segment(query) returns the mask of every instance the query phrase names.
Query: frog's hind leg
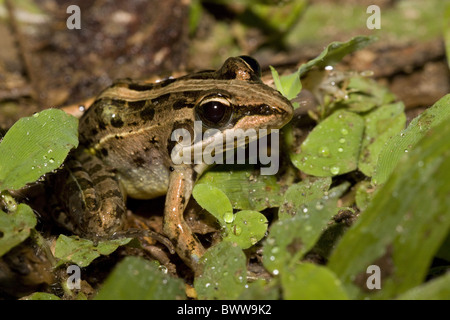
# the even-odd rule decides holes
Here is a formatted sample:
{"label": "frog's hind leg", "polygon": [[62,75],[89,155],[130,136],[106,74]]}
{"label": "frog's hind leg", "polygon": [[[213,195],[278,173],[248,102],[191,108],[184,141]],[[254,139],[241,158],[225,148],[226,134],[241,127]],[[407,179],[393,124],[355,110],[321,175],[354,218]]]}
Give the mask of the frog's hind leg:
{"label": "frog's hind leg", "polygon": [[124,227],[126,216],[126,208],[123,194],[121,192],[119,183],[115,179],[114,172],[106,167],[101,160],[84,150],[76,150],[76,156],[71,157],[66,163],[64,169],[64,178],[59,180],[56,184],[56,190],[59,194],[59,199],[64,209],[64,215],[58,217],[59,222],[76,234],[92,238],[105,237],[109,237]]}

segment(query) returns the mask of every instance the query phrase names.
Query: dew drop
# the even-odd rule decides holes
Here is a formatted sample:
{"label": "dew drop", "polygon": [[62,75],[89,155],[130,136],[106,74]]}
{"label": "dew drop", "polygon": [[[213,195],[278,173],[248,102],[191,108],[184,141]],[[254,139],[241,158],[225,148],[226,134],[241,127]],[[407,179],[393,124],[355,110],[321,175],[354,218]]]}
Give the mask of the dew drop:
{"label": "dew drop", "polygon": [[166,266],[160,265],[158,268],[159,270],[165,274],[167,274],[168,270]]}
{"label": "dew drop", "polygon": [[340,169],[339,167],[334,166],[330,168],[330,172],[334,175],[337,175],[339,173]]}
{"label": "dew drop", "polygon": [[35,168],[35,166],[32,166],[31,169],[34,170]]}
{"label": "dew drop", "polygon": [[227,223],[232,223],[234,220],[234,216],[233,212],[226,212],[223,216],[223,220]]}
{"label": "dew drop", "polygon": [[324,146],[323,146],[319,148],[319,156],[324,157],[328,157],[330,156],[330,152],[328,147]]}
{"label": "dew drop", "polygon": [[342,144],[346,142],[345,138],[340,138],[339,140],[339,144],[340,143]]}
{"label": "dew drop", "polygon": [[52,158],[50,158],[49,161],[50,163],[54,163],[56,161]]}
{"label": "dew drop", "polygon": [[275,256],[270,256],[269,259],[271,261],[275,261]]}
{"label": "dew drop", "polygon": [[258,239],[254,237],[250,237],[250,241],[252,245],[255,245],[258,241]]}
{"label": "dew drop", "polygon": [[279,252],[279,247],[274,247],[271,249],[271,253],[275,254]]}
{"label": "dew drop", "polygon": [[39,117],[39,113],[34,113],[33,116],[34,117],[36,118]]}
{"label": "dew drop", "polygon": [[233,229],[233,233],[237,236],[239,236],[242,232],[242,228],[239,226],[235,225]]}
{"label": "dew drop", "polygon": [[318,203],[317,201],[315,208],[318,210],[322,210],[324,207],[323,203],[319,201]]}
{"label": "dew drop", "polygon": [[272,273],[274,274],[272,275],[278,275],[279,274],[279,270],[275,269],[274,269]]}
{"label": "dew drop", "polygon": [[344,150],[343,148],[338,148],[338,152],[342,153]]}
{"label": "dew drop", "polygon": [[341,134],[343,135],[347,135],[348,134],[348,130],[344,128],[341,129]]}

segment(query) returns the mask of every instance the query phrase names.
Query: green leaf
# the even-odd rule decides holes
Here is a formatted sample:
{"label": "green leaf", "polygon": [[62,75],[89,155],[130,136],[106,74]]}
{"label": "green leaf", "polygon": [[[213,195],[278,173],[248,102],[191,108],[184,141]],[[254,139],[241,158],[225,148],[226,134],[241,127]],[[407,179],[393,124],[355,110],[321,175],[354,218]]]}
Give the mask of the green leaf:
{"label": "green leaf", "polygon": [[259,280],[253,281],[246,286],[244,290],[238,298],[238,300],[279,300],[279,289],[277,283],[279,282],[272,278],[270,282],[262,279],[257,279]]}
{"label": "green leaf", "polygon": [[28,205],[24,204],[19,204],[15,212],[10,213],[6,213],[0,210],[0,257],[6,253],[11,249],[29,237],[31,229],[35,227],[37,220],[35,215],[33,211]]}
{"label": "green leaf", "polygon": [[361,181],[355,186],[356,192],[355,197],[355,201],[356,205],[360,211],[365,211],[369,205],[373,198],[375,191],[374,187],[373,187],[369,181]]}
{"label": "green leaf", "polygon": [[402,300],[450,300],[450,273],[447,273],[420,286],[418,286],[406,292],[398,297],[397,299]]}
{"label": "green leaf", "polygon": [[328,268],[310,263],[303,263],[296,266],[287,272],[281,273],[281,282],[283,290],[283,297],[287,300],[347,300],[348,297],[345,291],[342,287],[339,279]]}
{"label": "green leaf", "polygon": [[314,128],[302,144],[300,148],[300,152],[291,154],[291,160],[296,167],[307,174],[322,177],[333,176],[349,172],[355,170],[357,167],[362,138],[364,130],[364,121],[362,117],[354,113],[342,110],[339,110],[328,117]]}
{"label": "green leaf", "polygon": [[194,198],[201,207],[205,209],[209,212],[218,220],[221,225],[225,225],[226,220],[232,220],[233,213],[233,209],[231,204],[228,198],[224,192],[218,188],[212,185],[204,184],[196,184],[193,190],[192,194]]}
{"label": "green leaf", "polygon": [[206,184],[214,186],[222,190],[227,196],[231,202],[234,209],[245,210],[250,210],[261,211],[269,207],[276,207],[280,204],[282,197],[280,190],[280,186],[277,182],[276,176],[270,175],[262,175],[256,170],[254,170],[252,165],[220,165],[205,173],[200,179],[197,184]]}
{"label": "green leaf", "polygon": [[237,299],[246,286],[246,257],[242,250],[238,247],[229,242],[222,242],[217,245],[207,250],[200,262],[203,268],[203,272],[200,277],[195,278],[194,282],[194,286],[198,294],[199,299],[219,299],[226,300]]}
{"label": "green leaf", "polygon": [[305,64],[301,65],[298,71],[300,78],[315,66],[323,68],[330,65],[333,65],[340,61],[345,56],[353,52],[361,49],[367,46],[377,40],[377,38],[373,36],[357,36],[346,42],[333,42],[328,45],[315,59],[309,61]]}
{"label": "green leaf", "polygon": [[278,91],[289,100],[293,99],[301,92],[302,87],[298,73],[294,73],[286,75],[280,77],[277,71],[271,65],[270,67],[271,71],[274,82]]}
{"label": "green leaf", "polygon": [[194,187],[193,196],[200,206],[201,206],[214,216],[222,227],[223,240],[232,242],[238,244],[242,249],[246,249],[255,244],[264,237],[268,223],[266,217],[257,211],[245,210],[233,214],[233,209],[227,196],[219,189],[211,185],[205,184],[198,184]]}
{"label": "green leaf", "polygon": [[[280,1],[246,1],[250,6],[249,8],[253,14],[248,15],[248,20],[255,20],[255,14],[258,22],[262,22],[265,24],[261,29],[265,28],[269,28],[277,31],[277,35],[286,33],[292,28],[299,19],[302,13],[307,7],[307,0],[301,0],[285,2]],[[268,4],[263,4],[265,2]],[[261,26],[261,23],[258,25]],[[260,2],[260,4],[256,3]]]}
{"label": "green leaf", "polygon": [[383,184],[394,170],[401,158],[412,149],[417,142],[426,135],[429,130],[450,118],[450,94],[447,94],[431,107],[414,119],[411,122],[408,127],[398,134],[393,136],[388,142],[386,146],[381,150],[375,172],[372,180],[374,184]]}
{"label": "green leaf", "polygon": [[174,278],[160,270],[157,262],[152,262],[138,257],[128,256],[123,259],[114,269],[105,281],[95,298],[97,300],[172,300],[185,298],[184,287],[182,279]]}
{"label": "green leaf", "polygon": [[284,202],[282,206],[280,206],[278,214],[280,220],[290,218],[296,214],[300,210],[309,202],[321,199],[328,190],[331,184],[331,177],[325,177],[323,178],[317,178],[307,179],[300,182],[296,184],[291,185],[286,192]]}
{"label": "green leaf", "polygon": [[[437,126],[431,129],[426,135],[409,153],[409,157],[401,159],[398,165],[385,184],[378,190],[369,206],[356,222],[344,235],[338,244],[329,260],[328,266],[340,278],[352,298],[371,298],[390,299],[422,283],[432,259],[448,234],[450,226],[450,216],[447,211],[450,206],[450,127],[446,121]],[[378,265],[382,272],[381,290],[366,290],[367,268],[371,265]]]}
{"label": "green leaf", "polygon": [[288,265],[296,262],[307,252],[312,248],[317,241],[330,220],[338,211],[337,204],[337,200],[345,191],[348,187],[350,183],[345,183],[328,191],[322,199],[314,200],[306,204],[302,204],[293,210],[297,213],[292,218],[280,220],[272,224],[268,238],[265,240],[263,248],[263,263],[267,270],[275,274],[282,272]]}
{"label": "green leaf", "polygon": [[364,116],[365,124],[365,129],[363,138],[362,147],[359,158],[358,169],[367,176],[372,176],[377,164],[379,155],[388,140],[393,136],[399,133],[405,128],[406,118],[404,111],[404,106],[402,102],[391,104],[382,106]]}
{"label": "green leaf", "polygon": [[53,294],[42,292],[36,292],[32,294],[21,299],[26,300],[61,300],[60,298]]}
{"label": "green leaf", "polygon": [[130,238],[116,239],[112,240],[100,241],[95,245],[91,240],[79,238],[78,236],[74,236],[68,237],[64,235],[60,235],[56,241],[55,250],[55,257],[61,259],[58,263],[58,266],[65,263],[74,263],[81,267],[86,267],[95,259],[102,255],[108,255],[115,251],[119,246],[127,244],[132,239]]}
{"label": "green leaf", "polygon": [[355,76],[350,78],[347,90],[350,91],[348,98],[341,101],[348,109],[349,111],[360,112],[365,112],[369,111],[375,107],[385,105],[394,102],[395,98],[395,95],[391,93],[387,87],[378,83],[374,79],[360,76]]}
{"label": "green leaf", "polygon": [[48,109],[29,117],[23,118],[16,122],[9,130],[0,144],[0,190],[16,190],[21,188],[28,183],[33,182],[40,178],[43,174],[47,173],[57,168],[62,164],[70,150],[78,145],[78,120],[62,111],[57,109]]}
{"label": "green leaf", "polygon": [[238,244],[242,249],[246,249],[252,246],[256,243],[263,238],[267,230],[268,224],[267,218],[262,214],[256,211],[244,210],[236,213],[234,220],[231,224],[226,224],[226,235],[223,240]]}

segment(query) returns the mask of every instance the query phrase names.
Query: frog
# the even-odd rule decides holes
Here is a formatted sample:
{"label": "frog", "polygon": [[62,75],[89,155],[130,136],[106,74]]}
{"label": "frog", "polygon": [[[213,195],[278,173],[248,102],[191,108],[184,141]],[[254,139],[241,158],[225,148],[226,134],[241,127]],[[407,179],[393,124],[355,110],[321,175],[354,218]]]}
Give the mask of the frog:
{"label": "frog", "polygon": [[[166,196],[163,217],[163,233],[174,246],[176,254],[193,270],[198,270],[200,259],[205,252],[205,248],[186,222],[183,215],[196,181],[212,165],[203,163],[173,161],[173,151],[179,141],[174,141],[173,132],[181,129],[193,134],[194,123],[201,123],[203,130],[213,129],[224,135],[251,128],[272,130],[281,128],[292,119],[293,110],[292,103],[278,91],[262,82],[260,65],[254,58],[247,56],[229,57],[219,69],[201,71],[153,83],[128,79],[118,80],[101,92],[79,121],[79,147],[72,152],[64,166],[65,178],[57,187],[64,214],[58,215],[58,221],[73,233],[90,238],[106,238],[127,229],[126,198],[149,199]],[[194,139],[182,150],[206,147],[208,139]]]}

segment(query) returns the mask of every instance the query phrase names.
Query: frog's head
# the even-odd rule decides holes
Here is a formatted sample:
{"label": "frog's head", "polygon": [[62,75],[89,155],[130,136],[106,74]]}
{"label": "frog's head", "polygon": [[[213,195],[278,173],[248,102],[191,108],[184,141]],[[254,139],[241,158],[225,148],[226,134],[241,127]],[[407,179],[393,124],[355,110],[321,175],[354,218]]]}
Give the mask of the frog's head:
{"label": "frog's head", "polygon": [[214,128],[222,131],[240,129],[278,129],[285,125],[292,117],[293,108],[290,102],[276,90],[264,84],[261,80],[261,69],[259,63],[254,59],[248,56],[242,56],[228,58],[220,69],[215,72],[211,81],[215,84],[215,88],[201,98],[197,103],[195,107],[195,115],[197,120],[201,120],[205,128]]}
{"label": "frog's head", "polygon": [[[183,150],[189,152],[198,148],[204,150],[208,145],[210,150],[223,143],[226,150],[252,141],[274,129],[278,129],[285,125],[292,118],[293,108],[290,102],[278,91],[264,84],[261,80],[261,70],[257,60],[247,56],[228,58],[221,68],[213,72],[201,72],[193,75],[191,79],[202,82],[201,86],[203,89],[193,104],[193,116],[197,123],[201,122],[202,132],[207,133],[200,139],[196,138],[194,142]],[[224,143],[231,138],[234,144]]]}

